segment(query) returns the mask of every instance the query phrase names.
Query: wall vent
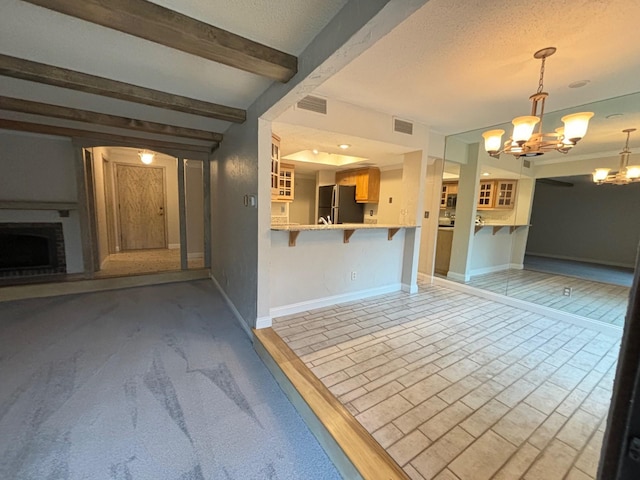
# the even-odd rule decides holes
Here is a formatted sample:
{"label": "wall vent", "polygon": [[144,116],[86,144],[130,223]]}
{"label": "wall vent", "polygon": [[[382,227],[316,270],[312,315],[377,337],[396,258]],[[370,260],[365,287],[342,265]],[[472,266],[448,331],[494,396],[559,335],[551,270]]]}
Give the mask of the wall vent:
{"label": "wall vent", "polygon": [[305,97],[297,103],[297,108],[310,111],[321,114],[326,115],[327,113],[327,100],[323,98],[318,97],[309,95]]}
{"label": "wall vent", "polygon": [[395,132],[411,135],[413,134],[413,123],[403,120],[394,117],[393,130]]}
{"label": "wall vent", "polygon": [[531,161],[529,160],[524,159],[523,162],[523,167],[526,168],[530,168],[531,164]]}

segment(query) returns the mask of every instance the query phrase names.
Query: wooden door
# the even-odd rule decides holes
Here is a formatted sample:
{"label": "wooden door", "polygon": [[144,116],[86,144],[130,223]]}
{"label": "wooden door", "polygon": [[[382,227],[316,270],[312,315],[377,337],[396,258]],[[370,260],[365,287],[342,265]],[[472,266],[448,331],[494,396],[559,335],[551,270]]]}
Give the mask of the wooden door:
{"label": "wooden door", "polygon": [[118,164],[117,169],[117,181],[118,203],[121,239],[121,250],[166,248],[164,177],[164,169],[159,167],[147,167]]}

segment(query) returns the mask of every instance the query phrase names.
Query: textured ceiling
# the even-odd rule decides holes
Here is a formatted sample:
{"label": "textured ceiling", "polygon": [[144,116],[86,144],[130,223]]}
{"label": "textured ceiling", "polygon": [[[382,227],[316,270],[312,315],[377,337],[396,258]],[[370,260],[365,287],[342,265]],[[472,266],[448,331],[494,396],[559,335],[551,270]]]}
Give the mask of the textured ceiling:
{"label": "textured ceiling", "polygon": [[[482,1],[456,0],[431,0],[417,12],[319,88],[316,93],[366,106],[426,124],[443,134],[457,133],[507,121],[516,116],[528,114],[530,107],[528,96],[537,90],[540,63],[532,57],[536,50],[549,46],[557,46],[558,52],[547,60],[545,89],[550,95],[546,109],[551,111],[639,91],[640,63],[640,2],[636,0],[576,0],[560,4],[554,0],[502,0]],[[579,80],[591,80],[587,86],[577,89],[568,88],[569,83]]]}

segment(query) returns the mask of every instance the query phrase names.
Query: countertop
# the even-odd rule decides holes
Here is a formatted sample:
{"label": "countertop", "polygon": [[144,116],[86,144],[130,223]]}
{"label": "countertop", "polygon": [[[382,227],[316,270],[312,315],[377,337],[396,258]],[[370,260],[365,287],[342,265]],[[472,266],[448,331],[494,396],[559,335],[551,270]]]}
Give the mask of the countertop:
{"label": "countertop", "polygon": [[324,230],[349,230],[372,229],[390,229],[411,228],[415,228],[416,225],[384,224],[351,223],[344,224],[333,224],[329,225],[317,224],[302,225],[292,224],[285,224],[281,225],[275,224],[271,225],[271,230],[278,231],[301,231]]}

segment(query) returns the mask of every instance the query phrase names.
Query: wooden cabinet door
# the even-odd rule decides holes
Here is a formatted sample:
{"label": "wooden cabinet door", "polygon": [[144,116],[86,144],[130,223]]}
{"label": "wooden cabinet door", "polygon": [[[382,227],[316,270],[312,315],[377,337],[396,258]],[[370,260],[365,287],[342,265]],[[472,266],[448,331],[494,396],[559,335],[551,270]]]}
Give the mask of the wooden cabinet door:
{"label": "wooden cabinet door", "polygon": [[358,171],[355,178],[356,184],[356,202],[366,202],[369,197],[369,176],[367,171]]}
{"label": "wooden cabinet door", "polygon": [[481,210],[484,209],[490,209],[494,208],[495,186],[495,181],[480,181],[480,186],[477,205],[477,209]]}
{"label": "wooden cabinet door", "polygon": [[280,138],[275,135],[272,135],[271,156],[271,193],[272,199],[277,198],[279,191],[280,163]]}
{"label": "wooden cabinet door", "polygon": [[516,194],[517,180],[496,180],[497,187],[496,191],[495,206],[496,209],[513,209],[515,204]]}
{"label": "wooden cabinet door", "polygon": [[287,201],[294,201],[294,189],[295,175],[294,166],[292,165],[281,163],[280,166],[279,185],[278,190],[278,200]]}

